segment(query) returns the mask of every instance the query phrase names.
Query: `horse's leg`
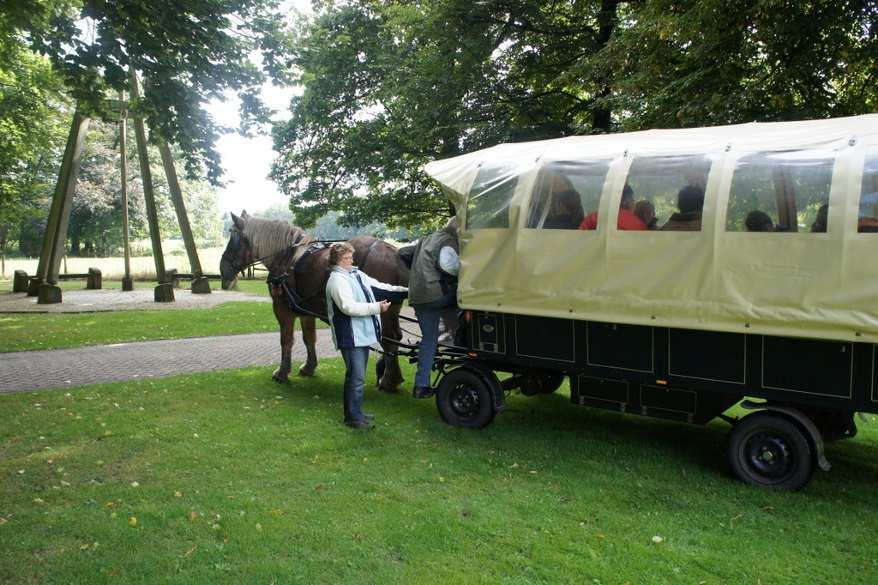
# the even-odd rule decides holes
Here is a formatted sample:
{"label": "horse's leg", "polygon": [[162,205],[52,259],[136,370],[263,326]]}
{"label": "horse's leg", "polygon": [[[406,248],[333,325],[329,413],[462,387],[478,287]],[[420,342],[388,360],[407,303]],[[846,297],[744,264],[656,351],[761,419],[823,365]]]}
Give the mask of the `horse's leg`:
{"label": "horse's leg", "polygon": [[300,316],[300,325],[303,339],[307,353],[307,357],[306,361],[299,369],[299,376],[313,376],[317,367],[318,363],[316,352],[316,329],[315,318],[312,316]]}
{"label": "horse's leg", "polygon": [[404,380],[398,361],[398,345],[394,342],[402,339],[402,333],[399,322],[400,304],[392,304],[386,313],[381,314],[383,340],[381,344],[384,351],[384,369],[379,382],[379,389],[386,392],[396,392]]}
{"label": "horse's leg", "polygon": [[274,372],[272,378],[278,382],[287,382],[291,368],[291,349],[292,349],[295,320],[295,316],[283,301],[278,299],[274,299],[273,304],[273,310],[279,325],[280,332],[281,354],[281,362],[278,368]]}

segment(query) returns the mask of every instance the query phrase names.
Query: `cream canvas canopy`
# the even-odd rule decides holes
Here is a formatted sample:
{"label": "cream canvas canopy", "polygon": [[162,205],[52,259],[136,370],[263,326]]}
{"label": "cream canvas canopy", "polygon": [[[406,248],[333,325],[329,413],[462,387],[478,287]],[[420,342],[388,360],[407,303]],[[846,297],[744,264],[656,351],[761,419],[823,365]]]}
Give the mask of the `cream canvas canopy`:
{"label": "cream canvas canopy", "polygon": [[[502,145],[425,165],[425,171],[445,188],[461,219],[461,270],[458,295],[461,307],[499,312],[644,325],[828,339],[878,342],[878,114],[838,119],[585,136]],[[684,189],[704,196],[700,211],[684,210]],[[650,210],[656,219],[649,230]]]}

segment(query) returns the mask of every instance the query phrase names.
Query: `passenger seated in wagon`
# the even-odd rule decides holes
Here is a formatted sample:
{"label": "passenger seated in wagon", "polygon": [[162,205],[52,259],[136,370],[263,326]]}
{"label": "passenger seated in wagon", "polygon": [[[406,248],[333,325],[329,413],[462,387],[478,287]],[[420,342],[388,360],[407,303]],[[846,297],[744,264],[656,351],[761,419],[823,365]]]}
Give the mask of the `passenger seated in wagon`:
{"label": "passenger seated in wagon", "polygon": [[584,214],[580,197],[570,181],[562,175],[555,175],[552,179],[552,188],[550,204],[550,208],[542,227],[546,229],[576,229],[582,220]]}
{"label": "passenger seated in wagon", "polygon": [[646,199],[642,199],[635,204],[634,209],[634,213],[646,226],[648,230],[653,230],[657,229],[657,219],[655,211],[655,207],[652,202]]}
{"label": "passenger seated in wagon", "polygon": [[765,212],[758,210],[754,210],[749,212],[745,219],[745,227],[748,232],[774,232],[775,228],[771,217]]}
{"label": "passenger seated in wagon", "polygon": [[678,206],[679,212],[674,213],[662,227],[661,230],[666,231],[701,231],[702,211],[704,200],[704,191],[699,187],[692,185],[687,185],[678,191]]}
{"label": "passenger seated in wagon", "polygon": [[[633,189],[626,183],[623,189],[617,221],[617,229],[621,230],[642,231],[647,230],[647,224],[633,212],[634,204]],[[579,225],[579,229],[584,230],[596,230],[598,221],[598,212],[594,211],[584,218]]]}

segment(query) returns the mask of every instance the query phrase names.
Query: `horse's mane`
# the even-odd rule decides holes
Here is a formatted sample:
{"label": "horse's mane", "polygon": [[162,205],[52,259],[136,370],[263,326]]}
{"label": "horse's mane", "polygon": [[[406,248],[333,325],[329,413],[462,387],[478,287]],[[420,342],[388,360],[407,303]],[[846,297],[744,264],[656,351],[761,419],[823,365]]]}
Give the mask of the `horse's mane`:
{"label": "horse's mane", "polygon": [[304,230],[284,220],[271,220],[248,217],[242,233],[250,243],[254,258],[262,258],[274,254],[289,248],[304,234]]}

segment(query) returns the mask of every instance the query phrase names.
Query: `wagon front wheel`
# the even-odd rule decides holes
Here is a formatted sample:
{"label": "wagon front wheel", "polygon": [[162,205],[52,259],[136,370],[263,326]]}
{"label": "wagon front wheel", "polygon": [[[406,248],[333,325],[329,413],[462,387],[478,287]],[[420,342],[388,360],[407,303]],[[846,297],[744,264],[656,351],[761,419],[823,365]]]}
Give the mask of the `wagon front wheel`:
{"label": "wagon front wheel", "polygon": [[462,368],[450,372],[442,378],[437,389],[437,407],[441,416],[445,422],[453,426],[469,428],[482,428],[491,422],[495,414],[490,388],[480,375]]}
{"label": "wagon front wheel", "polygon": [[748,415],[729,432],[728,454],[730,465],[735,475],[744,482],[753,485],[792,491],[799,490],[807,484],[813,472],[814,459],[810,443],[798,426],[783,416],[769,412],[763,411]]}

